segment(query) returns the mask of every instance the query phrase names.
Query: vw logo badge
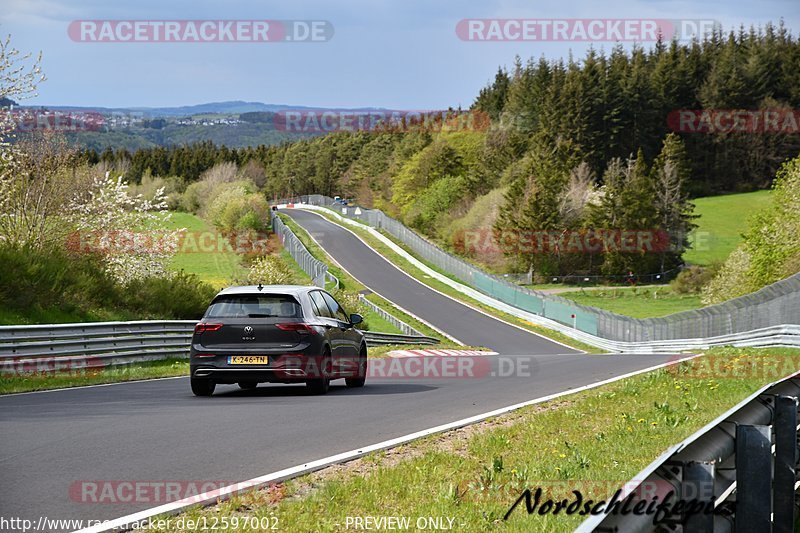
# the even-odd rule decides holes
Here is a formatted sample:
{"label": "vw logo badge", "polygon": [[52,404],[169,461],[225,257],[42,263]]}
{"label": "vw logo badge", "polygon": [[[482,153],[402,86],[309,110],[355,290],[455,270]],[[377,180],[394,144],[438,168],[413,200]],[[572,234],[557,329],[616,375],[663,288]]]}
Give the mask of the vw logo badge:
{"label": "vw logo badge", "polygon": [[248,335],[252,334],[253,332],[253,327],[248,325],[244,327],[244,333]]}

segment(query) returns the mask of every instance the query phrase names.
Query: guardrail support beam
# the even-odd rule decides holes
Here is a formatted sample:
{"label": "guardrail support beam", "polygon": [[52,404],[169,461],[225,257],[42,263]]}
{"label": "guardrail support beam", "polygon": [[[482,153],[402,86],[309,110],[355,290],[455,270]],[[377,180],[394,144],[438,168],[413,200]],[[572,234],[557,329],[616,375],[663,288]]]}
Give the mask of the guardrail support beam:
{"label": "guardrail support beam", "polygon": [[736,431],[736,503],[735,526],[736,531],[749,532],[771,532],[771,506],[772,502],[771,483],[772,465],[771,432],[770,426],[758,425],[738,425]]}
{"label": "guardrail support beam", "polygon": [[[713,462],[697,462],[693,461],[686,464],[683,469],[682,500],[696,500],[703,503],[715,501],[714,486],[715,466]],[[683,533],[714,533],[714,513],[699,512],[688,515],[684,524]]]}
{"label": "guardrail support beam", "polygon": [[797,443],[798,399],[791,396],[779,396],[775,397],[775,458],[773,492],[773,533],[790,533],[794,531],[795,513],[795,493],[796,469],[798,454]]}

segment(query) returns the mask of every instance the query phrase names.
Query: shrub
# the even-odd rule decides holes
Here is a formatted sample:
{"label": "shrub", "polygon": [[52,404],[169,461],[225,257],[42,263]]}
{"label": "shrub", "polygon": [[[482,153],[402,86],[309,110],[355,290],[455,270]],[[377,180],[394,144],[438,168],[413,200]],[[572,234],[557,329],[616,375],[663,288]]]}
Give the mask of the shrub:
{"label": "shrub", "polygon": [[236,164],[232,163],[222,163],[215,166],[201,174],[200,180],[189,185],[185,190],[180,200],[180,205],[183,210],[201,215],[205,217],[211,205],[222,192],[240,185],[245,187],[247,192],[254,192],[257,188],[250,180],[237,180]]}
{"label": "shrub", "polygon": [[750,293],[795,273],[800,266],[800,156],[784,164],[778,172],[773,186],[774,190],[769,207],[759,212],[750,220],[749,229],[743,235],[744,241],[728,258],[718,273],[703,291],[703,301],[707,304],[717,303],[735,297]]}
{"label": "shrub", "polygon": [[748,274],[751,266],[751,258],[744,246],[740,245],[730,255],[716,274],[702,290],[701,300],[705,305],[709,305],[718,303],[747,294],[756,290]]}
{"label": "shrub", "polygon": [[137,279],[124,286],[105,271],[103,258],[93,253],[72,253],[60,248],[43,249],[19,248],[0,245],[0,261],[4,267],[0,271],[0,304],[5,308],[25,312],[35,309],[59,309],[89,317],[110,312],[134,319],[198,319],[217,291],[193,275],[180,273],[167,277],[150,277]]}
{"label": "shrub", "polygon": [[706,286],[715,275],[720,265],[715,265],[708,267],[704,267],[693,265],[681,271],[678,275],[670,284],[671,288],[675,293],[684,294],[699,294],[705,285]]}
{"label": "shrub", "polygon": [[159,318],[164,319],[200,319],[217,291],[210,285],[203,282],[194,274],[187,274],[181,271],[167,278],[163,277],[155,277],[138,279],[131,282],[126,288],[124,297],[125,307],[143,319]]}
{"label": "shrub", "polygon": [[447,217],[448,210],[466,197],[467,190],[465,180],[462,176],[448,176],[439,180],[420,193],[418,199],[412,203],[406,214],[406,219],[410,221],[411,226],[431,236],[438,236],[437,233],[441,226],[440,222]]}
{"label": "shrub", "polygon": [[252,262],[248,275],[248,282],[252,284],[276,285],[285,284],[290,284],[293,280],[293,274],[282,258],[276,255],[270,255],[257,258]]}
{"label": "shrub", "polygon": [[0,271],[0,306],[17,309],[57,307],[67,302],[78,308],[88,308],[111,305],[120,298],[120,289],[112,277],[105,271],[102,258],[94,254],[72,254],[60,248],[38,248],[3,245],[0,249],[0,263],[3,267]]}
{"label": "shrub", "polygon": [[214,190],[214,198],[207,210],[207,217],[209,221],[222,231],[229,231],[249,229],[259,231],[265,229],[268,218],[269,206],[263,196],[253,192],[253,185],[248,182],[236,182],[221,185]]}
{"label": "shrub", "polygon": [[174,176],[166,177],[154,177],[148,171],[142,176],[140,184],[131,184],[129,188],[129,195],[136,196],[140,194],[147,199],[153,199],[157,194],[159,189],[163,189],[168,209],[174,211],[182,206],[183,193],[186,188],[186,184],[182,178]]}
{"label": "shrub", "polygon": [[180,198],[180,206],[182,210],[192,213],[198,213],[203,205],[208,196],[211,187],[205,182],[195,182],[188,186]]}

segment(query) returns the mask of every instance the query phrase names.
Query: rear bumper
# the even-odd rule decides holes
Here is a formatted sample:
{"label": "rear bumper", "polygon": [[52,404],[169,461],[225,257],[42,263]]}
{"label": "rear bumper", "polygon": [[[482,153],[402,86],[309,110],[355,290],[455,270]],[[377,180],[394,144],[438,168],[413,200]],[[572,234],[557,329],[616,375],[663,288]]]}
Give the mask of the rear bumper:
{"label": "rear bumper", "polygon": [[196,367],[192,367],[191,376],[197,378],[210,379],[218,383],[228,383],[232,384],[242,381],[250,381],[284,383],[291,383],[302,382],[306,380],[310,377],[306,371],[302,369],[272,369],[264,367],[254,368],[221,368],[213,367],[200,366]]}
{"label": "rear bumper", "polygon": [[318,355],[308,355],[302,353],[267,354],[263,352],[259,355],[266,355],[269,359],[267,365],[234,365],[228,364],[228,357],[232,355],[254,355],[238,353],[217,354],[212,357],[196,357],[194,350],[190,357],[190,375],[195,378],[210,379],[218,383],[236,383],[242,381],[250,381],[284,383],[295,383],[317,378],[323,375],[321,371],[322,357]]}

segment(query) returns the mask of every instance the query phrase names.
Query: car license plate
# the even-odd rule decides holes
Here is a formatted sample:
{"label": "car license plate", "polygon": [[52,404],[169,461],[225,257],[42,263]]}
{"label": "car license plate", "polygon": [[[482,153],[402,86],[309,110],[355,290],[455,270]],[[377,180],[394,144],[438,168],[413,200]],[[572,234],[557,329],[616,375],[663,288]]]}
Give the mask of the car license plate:
{"label": "car license plate", "polygon": [[252,356],[248,355],[246,356],[228,356],[228,364],[233,365],[268,365],[268,356]]}

